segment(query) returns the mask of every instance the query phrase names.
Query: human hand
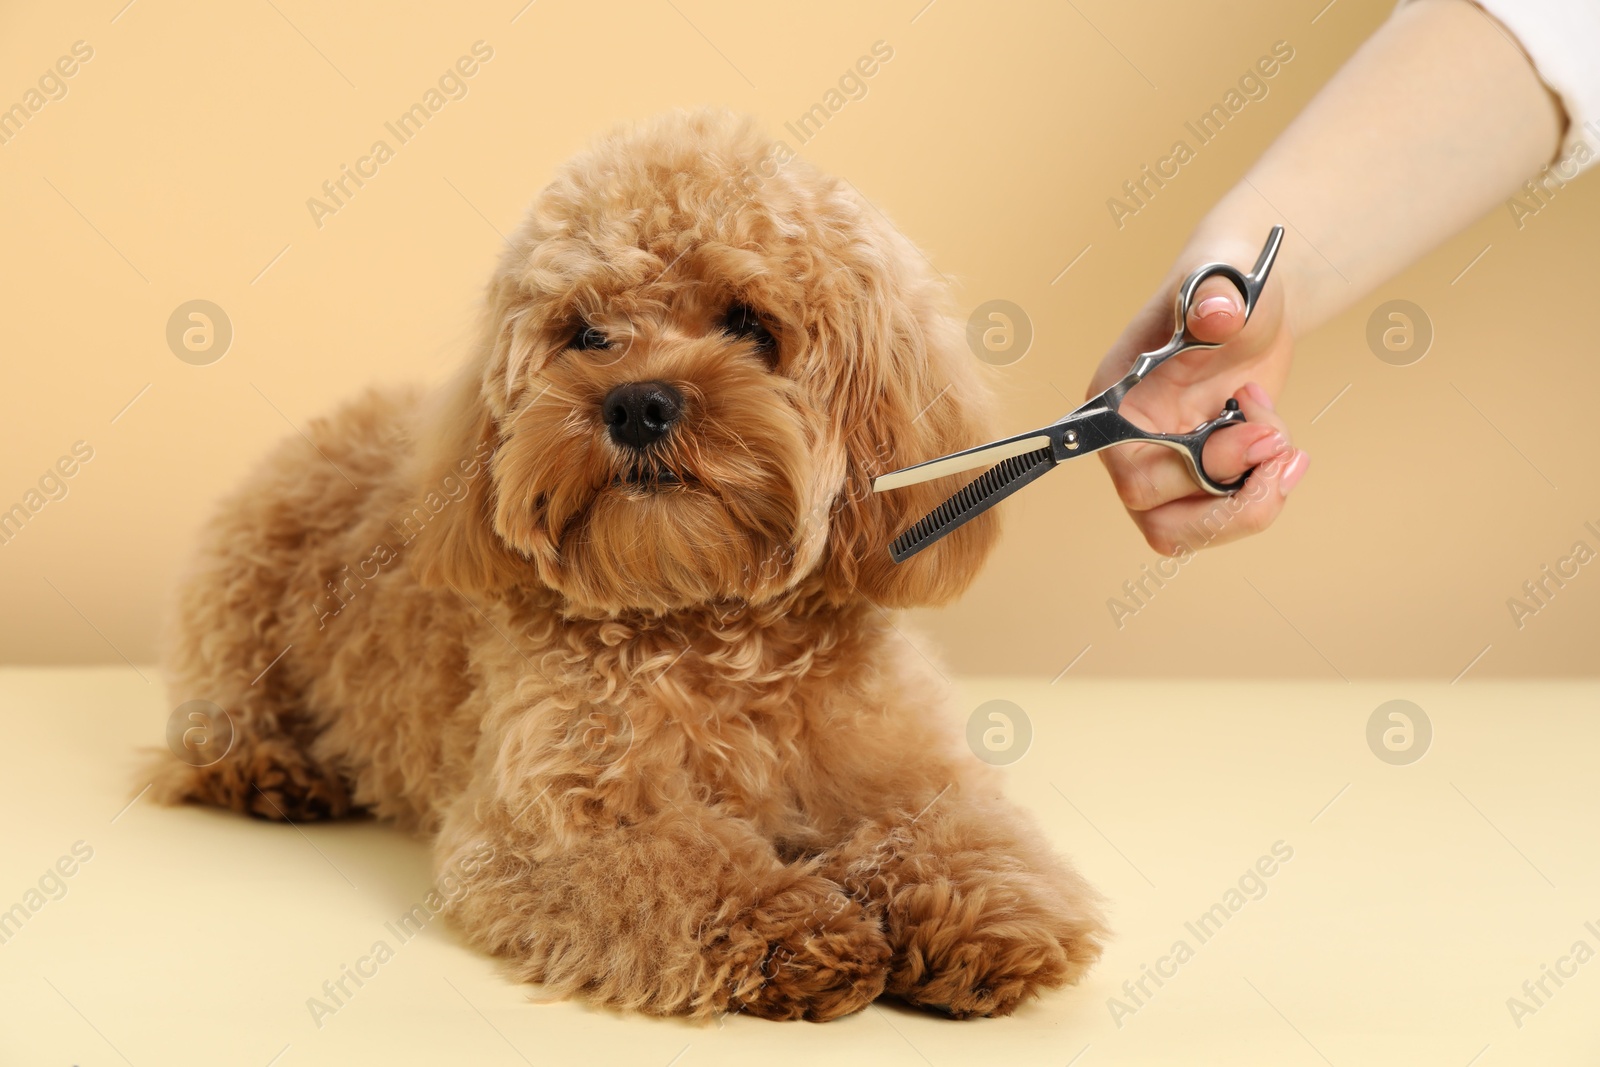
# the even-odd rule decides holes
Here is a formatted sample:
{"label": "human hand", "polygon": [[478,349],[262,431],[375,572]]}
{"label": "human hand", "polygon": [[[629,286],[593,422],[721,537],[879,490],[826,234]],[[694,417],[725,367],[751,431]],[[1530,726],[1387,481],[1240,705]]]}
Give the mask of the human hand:
{"label": "human hand", "polygon": [[[1119,409],[1134,425],[1161,432],[1182,433],[1216,416],[1230,396],[1237,400],[1247,422],[1218,429],[1207,442],[1202,457],[1207,475],[1219,482],[1230,482],[1254,467],[1248,483],[1222,514],[1206,523],[1222,502],[1199,488],[1182,457],[1168,447],[1138,442],[1099,452],[1124,505],[1152,548],[1168,556],[1231,540],[1261,531],[1276,519],[1288,494],[1305,474],[1310,456],[1292,446],[1288,428],[1274,409],[1272,397],[1282,389],[1291,363],[1293,342],[1282,284],[1266,284],[1247,324],[1244,319],[1242,295],[1225,277],[1213,277],[1200,284],[1187,319],[1193,336],[1222,347],[1191,350],[1168,360],[1127,394]],[[1136,316],[1105,357],[1089,385],[1088,395],[1094,396],[1122,378],[1138,354],[1158,347],[1171,337],[1174,293],[1188,271],[1175,271]],[[1226,256],[1201,257],[1232,262],[1246,270],[1255,253],[1242,245]]]}

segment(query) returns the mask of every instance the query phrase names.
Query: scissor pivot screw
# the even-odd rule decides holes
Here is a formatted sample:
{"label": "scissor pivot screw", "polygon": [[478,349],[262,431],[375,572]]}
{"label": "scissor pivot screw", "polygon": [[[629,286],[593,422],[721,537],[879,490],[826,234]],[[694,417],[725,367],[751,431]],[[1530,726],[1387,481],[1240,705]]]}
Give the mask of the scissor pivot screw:
{"label": "scissor pivot screw", "polygon": [[1064,435],[1064,440],[1066,447],[1070,450],[1076,450],[1079,446],[1078,435],[1076,431],[1072,430],[1067,430]]}

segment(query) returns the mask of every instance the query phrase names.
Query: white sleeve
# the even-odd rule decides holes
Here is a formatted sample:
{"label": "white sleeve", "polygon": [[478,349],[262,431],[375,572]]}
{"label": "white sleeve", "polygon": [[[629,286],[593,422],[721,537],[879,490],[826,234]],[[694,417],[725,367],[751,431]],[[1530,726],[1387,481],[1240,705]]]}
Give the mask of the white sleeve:
{"label": "white sleeve", "polygon": [[1558,96],[1567,114],[1568,124],[1558,158],[1567,159],[1577,152],[1576,160],[1589,165],[1600,155],[1600,0],[1473,0],[1515,36],[1545,85]]}

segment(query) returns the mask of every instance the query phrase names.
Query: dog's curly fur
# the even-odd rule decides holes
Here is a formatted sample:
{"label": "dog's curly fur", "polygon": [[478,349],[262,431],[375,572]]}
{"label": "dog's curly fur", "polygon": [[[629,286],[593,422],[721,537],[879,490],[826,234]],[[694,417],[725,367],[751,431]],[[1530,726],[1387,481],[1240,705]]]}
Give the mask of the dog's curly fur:
{"label": "dog's curly fur", "polygon": [[[156,796],[296,821],[366,810],[431,835],[437,869],[471,872],[451,909],[468,938],[557,992],[654,1013],[828,1019],[859,1010],[884,992],[958,1017],[1006,1014],[1039,989],[1073,982],[1098,955],[1104,930],[1096,895],[1001,793],[995,772],[966,750],[942,681],[884,611],[947,600],[965,588],[997,536],[991,513],[899,567],[885,545],[951,490],[944,481],[873,496],[872,475],[985,440],[986,396],[925,259],[847,185],[775,153],[750,122],[701,110],[614,133],[561,170],[511,241],[490,286],[485,326],[462,375],[439,395],[374,391],[287,442],[220,511],[181,590],[168,677],[174,698],[213,700],[232,718],[234,742],[223,760],[202,768],[168,757],[158,772]],[[649,379],[671,382],[683,395],[683,419],[642,458],[608,439],[600,402],[616,384]],[[751,307],[774,339],[723,328],[732,304]],[[610,346],[570,344],[587,327]]]}

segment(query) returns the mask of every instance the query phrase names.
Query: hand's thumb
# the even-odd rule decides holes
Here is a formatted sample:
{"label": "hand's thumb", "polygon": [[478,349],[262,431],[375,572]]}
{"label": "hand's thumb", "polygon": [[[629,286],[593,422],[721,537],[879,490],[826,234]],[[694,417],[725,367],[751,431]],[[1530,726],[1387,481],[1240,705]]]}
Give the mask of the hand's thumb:
{"label": "hand's thumb", "polygon": [[1188,317],[1188,329],[1193,336],[1206,343],[1222,343],[1236,335],[1245,323],[1243,299],[1233,284],[1223,277],[1212,276],[1201,283],[1192,299]]}

